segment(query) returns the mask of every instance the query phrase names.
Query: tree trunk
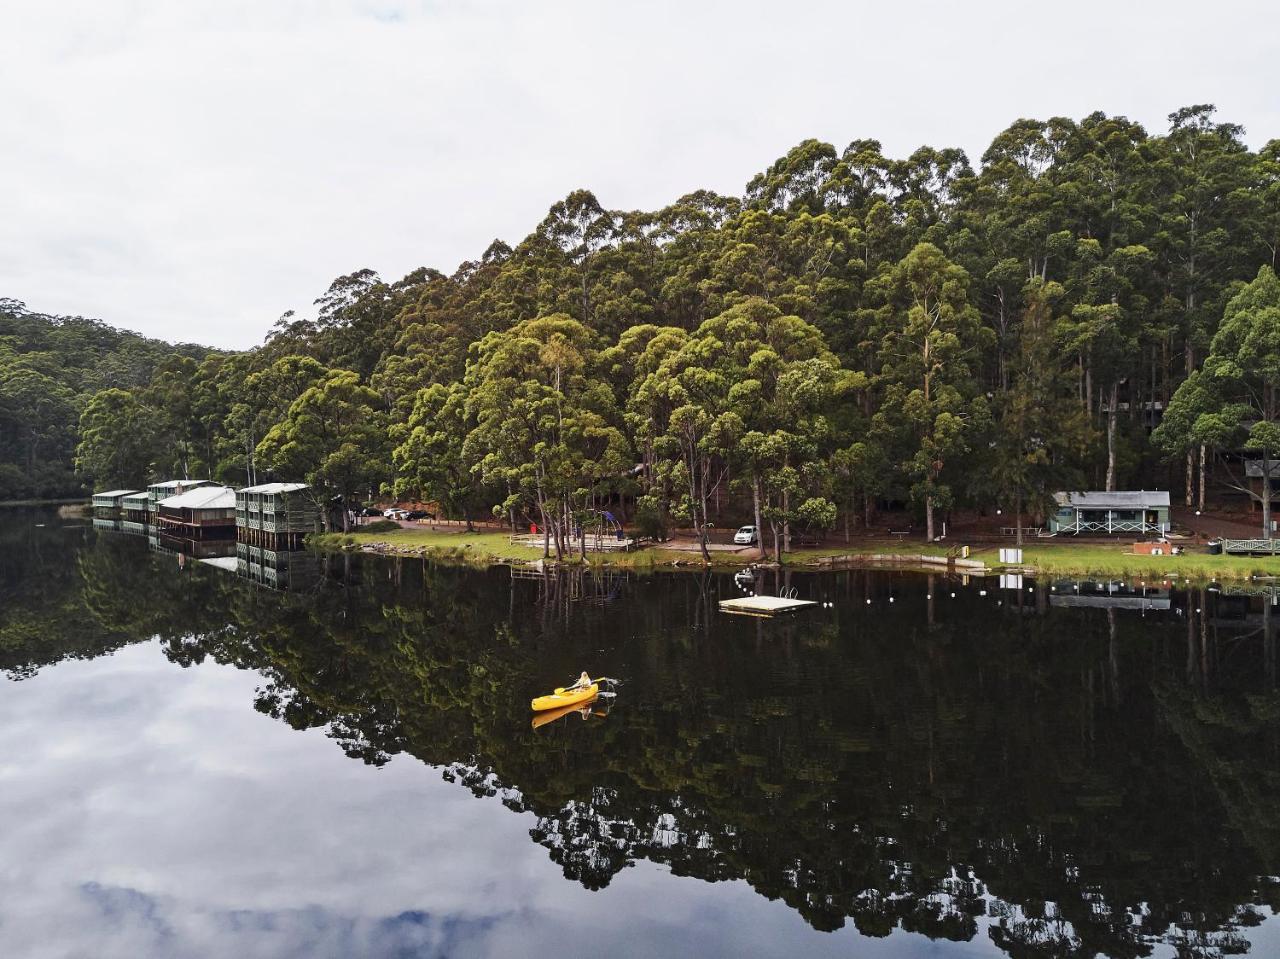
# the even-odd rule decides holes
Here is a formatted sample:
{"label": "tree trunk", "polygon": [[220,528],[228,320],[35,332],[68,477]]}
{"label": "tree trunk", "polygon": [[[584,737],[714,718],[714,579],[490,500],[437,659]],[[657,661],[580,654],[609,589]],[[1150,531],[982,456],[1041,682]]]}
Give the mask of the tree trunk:
{"label": "tree trunk", "polygon": [[1185,472],[1185,504],[1188,508],[1192,507],[1195,501],[1195,456],[1194,447],[1186,453]]}
{"label": "tree trunk", "polygon": [[1262,453],[1262,520],[1263,538],[1268,539],[1272,536],[1271,529],[1271,480],[1270,461],[1265,447]]}
{"label": "tree trunk", "polygon": [[791,550],[791,535],[789,517],[789,490],[783,490],[782,507],[784,515],[783,524],[783,545],[784,551],[789,553]]}
{"label": "tree trunk", "polygon": [[1116,438],[1118,391],[1118,382],[1113,382],[1110,390],[1107,420],[1107,467],[1105,483],[1105,490],[1109,492],[1116,490]]}
{"label": "tree trunk", "polygon": [[926,497],[925,503],[926,517],[926,536],[927,542],[933,543],[934,539],[934,513],[933,498],[931,495]]}
{"label": "tree trunk", "polygon": [[1199,448],[1199,473],[1198,496],[1198,508],[1202,513],[1205,508],[1206,484],[1206,448],[1203,443]]}
{"label": "tree trunk", "polygon": [[757,473],[753,478],[752,484],[753,502],[753,515],[757,539],[757,548],[758,558],[764,559],[766,555],[764,540],[764,533],[762,525],[760,479]]}
{"label": "tree trunk", "polygon": [[1023,544],[1023,535],[1021,519],[1022,515],[1022,493],[1020,489],[1015,493],[1015,536],[1016,546],[1021,547]]}

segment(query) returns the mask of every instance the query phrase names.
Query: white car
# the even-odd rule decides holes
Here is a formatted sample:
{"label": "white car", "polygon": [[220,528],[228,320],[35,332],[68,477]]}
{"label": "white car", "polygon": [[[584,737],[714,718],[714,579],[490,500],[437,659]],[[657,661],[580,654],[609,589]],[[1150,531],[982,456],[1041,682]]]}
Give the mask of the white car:
{"label": "white car", "polygon": [[757,528],[753,525],[747,525],[739,528],[734,535],[733,540],[734,544],[739,545],[753,545],[758,541]]}

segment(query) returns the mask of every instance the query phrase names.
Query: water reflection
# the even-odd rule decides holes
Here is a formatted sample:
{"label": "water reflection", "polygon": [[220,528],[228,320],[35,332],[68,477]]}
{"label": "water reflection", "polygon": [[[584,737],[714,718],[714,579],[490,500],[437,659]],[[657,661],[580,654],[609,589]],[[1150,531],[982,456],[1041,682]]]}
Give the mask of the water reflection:
{"label": "water reflection", "polygon": [[[1274,590],[1175,589],[1172,585],[966,581],[936,575],[758,573],[760,593],[790,588],[823,604],[787,620],[744,620],[718,614],[716,601],[743,594],[732,577],[696,574],[567,576],[442,568],[419,561],[352,556],[310,557],[305,587],[284,593],[254,588],[268,580],[266,557],[236,556],[261,568],[250,583],[203,563],[179,572],[139,540],[81,529],[37,531],[14,526],[1,553],[0,665],[16,680],[66,658],[91,658],[155,636],[179,667],[214,661],[256,673],[253,708],[295,729],[323,730],[348,756],[377,767],[404,753],[441,770],[445,781],[535,818],[529,836],[580,888],[604,889],[632,863],[658,863],[679,877],[744,881],[761,896],[782,901],[816,931],[852,926],[872,938],[916,932],[945,943],[983,943],[1011,955],[1143,956],[1160,946],[1203,956],[1237,953],[1277,906],[1276,867],[1280,844],[1280,698],[1276,695]],[[584,669],[625,679],[607,719],[572,714],[535,729],[527,699]]]}

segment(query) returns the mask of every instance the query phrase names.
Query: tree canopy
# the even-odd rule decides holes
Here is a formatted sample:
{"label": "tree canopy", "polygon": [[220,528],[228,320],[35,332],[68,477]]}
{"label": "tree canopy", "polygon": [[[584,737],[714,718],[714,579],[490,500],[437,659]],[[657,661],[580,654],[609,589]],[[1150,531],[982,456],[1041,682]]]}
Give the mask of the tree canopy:
{"label": "tree canopy", "polygon": [[[754,520],[785,549],[795,530],[864,523],[880,505],[912,509],[929,536],[952,509],[978,506],[1041,514],[1058,488],[1175,488],[1191,504],[1230,463],[1262,451],[1260,436],[1190,430],[1187,392],[1209,382],[1210,354],[1233,296],[1277,257],[1277,140],[1254,153],[1210,105],[1175,110],[1162,133],[1099,111],[1084,118],[1019,119],[996,135],[976,166],[957,148],[925,146],[898,160],[866,137],[843,148],[808,139],[768,166],[735,197],[697,190],[656,211],[612,210],[587,189],[573,190],[519,243],[496,242],[449,274],[424,266],[393,282],[361,268],[336,279],[307,316],[286,313],[259,348],[237,355],[159,346],[88,321],[35,317],[9,303],[0,322],[0,478],[8,492],[49,493],[84,484],[181,473],[237,482],[316,477],[349,499],[391,494],[436,501],[448,513],[537,522],[560,552],[612,503],[652,531]],[[131,395],[128,464],[112,462],[103,411],[121,398],[91,399],[112,388]],[[342,388],[346,427],[321,430],[325,395]],[[1165,415],[1189,428],[1150,436]]]}

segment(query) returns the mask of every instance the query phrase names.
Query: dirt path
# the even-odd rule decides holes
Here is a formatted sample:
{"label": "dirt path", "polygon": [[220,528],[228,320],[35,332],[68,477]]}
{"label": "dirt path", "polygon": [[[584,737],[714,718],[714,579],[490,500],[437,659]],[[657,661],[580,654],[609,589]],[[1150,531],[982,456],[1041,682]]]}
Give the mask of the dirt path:
{"label": "dirt path", "polygon": [[1207,537],[1216,538],[1222,537],[1243,539],[1259,537],[1261,533],[1261,525],[1260,516],[1257,521],[1247,520],[1242,517],[1207,514],[1197,516],[1194,510],[1186,507],[1174,507],[1171,511],[1175,522]]}

